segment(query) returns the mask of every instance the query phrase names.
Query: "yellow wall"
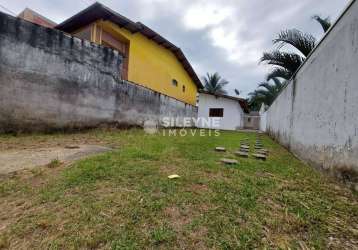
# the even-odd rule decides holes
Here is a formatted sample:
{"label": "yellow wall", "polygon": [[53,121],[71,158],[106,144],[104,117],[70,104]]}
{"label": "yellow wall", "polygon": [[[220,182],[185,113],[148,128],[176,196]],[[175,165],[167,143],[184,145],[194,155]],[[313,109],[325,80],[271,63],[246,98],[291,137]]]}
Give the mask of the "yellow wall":
{"label": "yellow wall", "polygon": [[[194,105],[196,105],[197,87],[191,78],[173,53],[169,50],[148,39],[140,33],[132,33],[108,21],[104,21],[99,23],[102,28],[113,36],[123,40],[123,38],[129,41],[129,57],[128,80],[139,84],[187,103]],[[177,87],[173,86],[172,79],[176,79],[178,83]],[[185,92],[182,91],[182,86],[185,85]]]}

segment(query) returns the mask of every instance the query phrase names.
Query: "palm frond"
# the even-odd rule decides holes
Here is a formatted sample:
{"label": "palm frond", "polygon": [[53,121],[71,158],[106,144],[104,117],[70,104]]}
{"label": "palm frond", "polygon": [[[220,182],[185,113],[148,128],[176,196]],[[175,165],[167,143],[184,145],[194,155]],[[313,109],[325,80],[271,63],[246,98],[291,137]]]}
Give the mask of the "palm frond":
{"label": "palm frond", "polygon": [[277,38],[273,40],[273,44],[278,44],[280,48],[288,44],[292,46],[298,50],[305,56],[307,57],[311,51],[312,51],[316,44],[316,39],[311,34],[305,33],[302,32],[296,29],[291,29],[289,30],[285,30],[280,32]]}
{"label": "palm frond", "polygon": [[322,18],[322,17],[318,15],[315,15],[311,18],[317,21],[322,27],[322,30],[323,28],[324,32],[327,32],[328,31],[332,24],[330,20],[330,17]]}
{"label": "palm frond", "polygon": [[283,68],[275,68],[266,76],[266,80],[269,81],[275,78],[281,78],[287,80],[289,80],[292,76],[292,72],[289,71]]}
{"label": "palm frond", "polygon": [[303,63],[304,59],[300,56],[294,53],[283,52],[276,50],[277,51],[269,52],[265,52],[260,60],[260,62],[265,62],[270,65],[275,65],[283,68],[292,73],[292,74],[295,73],[302,63]]}
{"label": "palm frond", "polygon": [[285,84],[278,79],[273,77],[273,81],[274,85],[268,82],[263,82],[258,85],[258,88],[254,91],[249,93],[249,103],[250,107],[256,110],[257,110],[261,107],[262,103],[269,106],[271,105],[279,94],[282,89],[285,85]]}
{"label": "palm frond", "polygon": [[204,86],[205,90],[212,94],[225,94],[227,93],[225,89],[224,90],[224,86],[228,84],[229,82],[224,79],[216,72],[217,73],[211,74],[207,73],[205,77],[203,77]]}

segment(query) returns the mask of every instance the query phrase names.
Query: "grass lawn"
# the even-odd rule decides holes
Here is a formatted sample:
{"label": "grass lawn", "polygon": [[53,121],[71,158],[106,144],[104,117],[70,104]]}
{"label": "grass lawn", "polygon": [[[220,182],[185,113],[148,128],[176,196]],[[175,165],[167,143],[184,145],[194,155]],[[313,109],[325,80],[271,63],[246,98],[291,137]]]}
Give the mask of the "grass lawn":
{"label": "grass lawn", "polygon": [[[116,147],[113,151],[86,159],[67,167],[55,161],[47,167],[17,173],[0,179],[0,248],[21,249],[250,249],[255,248],[278,249],[358,249],[358,196],[343,186],[324,176],[298,160],[286,150],[267,137],[263,136],[263,143],[271,152],[267,162],[251,159],[240,159],[237,166],[228,167],[221,164],[218,159],[234,157],[233,153],[239,146],[240,139],[249,138],[252,146],[256,138],[256,133],[221,132],[220,137],[192,135],[180,136],[147,135],[141,130],[134,129],[123,131],[92,131],[84,133],[65,135],[60,134],[50,135],[0,136],[0,149],[20,144],[26,147],[66,141],[86,140]],[[230,151],[226,153],[214,152],[215,146],[224,146]],[[176,173],[182,177],[171,181],[166,177]]]}

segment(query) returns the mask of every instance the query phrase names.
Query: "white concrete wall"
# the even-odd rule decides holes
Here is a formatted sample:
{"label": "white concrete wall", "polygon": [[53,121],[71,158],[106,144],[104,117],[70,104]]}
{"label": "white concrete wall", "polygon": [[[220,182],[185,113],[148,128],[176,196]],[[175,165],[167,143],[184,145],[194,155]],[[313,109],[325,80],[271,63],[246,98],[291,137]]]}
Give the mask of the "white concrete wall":
{"label": "white concrete wall", "polygon": [[266,132],[267,122],[267,112],[265,110],[265,105],[262,105],[261,109],[260,110],[260,125],[259,127],[260,131]]}
{"label": "white concrete wall", "polygon": [[287,147],[300,158],[333,174],[337,177],[345,179],[351,182],[358,182],[358,162],[358,1],[354,1],[350,7],[308,59],[295,77],[283,91],[267,112],[267,128],[270,134]]}
{"label": "white concrete wall", "polygon": [[199,102],[198,115],[199,121],[203,121],[199,118],[209,119],[213,119],[209,117],[209,108],[224,108],[224,116],[221,118],[214,118],[219,120],[219,127],[208,126],[202,122],[196,125],[200,128],[207,128],[227,130],[235,130],[239,129],[243,127],[243,115],[244,113],[238,101],[222,97],[216,97],[212,95],[200,93],[199,98]]}

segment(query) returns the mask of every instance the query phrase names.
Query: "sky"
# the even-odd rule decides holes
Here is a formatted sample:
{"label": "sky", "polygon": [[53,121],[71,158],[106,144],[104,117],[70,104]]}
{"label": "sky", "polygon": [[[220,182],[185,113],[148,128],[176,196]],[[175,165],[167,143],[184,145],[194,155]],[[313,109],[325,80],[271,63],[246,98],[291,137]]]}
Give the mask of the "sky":
{"label": "sky", "polygon": [[[310,18],[315,14],[331,17],[334,22],[349,2],[349,0],[101,0],[100,2],[134,21],[139,21],[145,24],[182,49],[199,77],[204,76],[207,72],[212,73],[217,72],[230,83],[225,87],[229,94],[234,95],[234,89],[239,89],[243,98],[257,87],[259,83],[265,80],[265,76],[271,68],[258,62],[264,51],[269,51],[275,48],[271,42],[281,30],[295,28],[312,34],[318,39],[322,38],[323,32],[319,24]],[[63,21],[95,2],[91,0],[26,0],[0,0],[0,11],[18,14],[27,6],[59,24]],[[3,6],[10,11],[4,10]]]}

